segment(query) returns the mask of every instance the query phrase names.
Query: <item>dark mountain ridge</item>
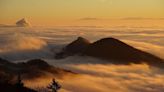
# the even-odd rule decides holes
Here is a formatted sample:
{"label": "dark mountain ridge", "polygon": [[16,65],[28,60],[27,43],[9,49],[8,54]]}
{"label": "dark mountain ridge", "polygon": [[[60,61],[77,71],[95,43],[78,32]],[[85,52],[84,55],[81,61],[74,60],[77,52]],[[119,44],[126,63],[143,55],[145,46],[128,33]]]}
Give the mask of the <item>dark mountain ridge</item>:
{"label": "dark mountain ridge", "polygon": [[7,60],[0,58],[0,90],[4,92],[38,92],[36,91],[31,89],[23,86],[24,85],[18,84],[19,82],[17,78],[19,76],[21,76],[22,80],[29,80],[36,79],[42,77],[49,77],[49,76],[49,74],[53,76],[50,76],[50,77],[57,78],[62,78],[66,76],[69,74],[73,75],[76,73],[71,72],[71,71],[59,68],[49,65],[46,61],[39,59],[35,59],[27,61],[28,62],[13,63]]}
{"label": "dark mountain ridge", "polygon": [[3,80],[6,78],[8,80],[13,80],[15,76],[18,76],[16,75],[21,74],[24,79],[30,79],[37,78],[43,76],[47,76],[46,74],[48,73],[54,75],[56,77],[60,76],[61,77],[67,74],[76,74],[72,72],[71,71],[55,67],[50,65],[46,62],[45,61],[40,59],[36,59],[30,60],[26,62],[14,63],[8,61],[0,58],[0,77],[1,77],[0,79],[4,79]]}
{"label": "dark mountain ridge", "polygon": [[[79,48],[80,46],[73,45],[69,45],[76,42],[76,44],[78,40],[73,41],[73,42],[66,46],[67,50],[72,47],[75,49],[82,49],[77,51],[79,51],[78,54],[73,52],[72,50],[68,50],[66,53],[64,49],[63,51],[61,52],[65,54],[65,58],[67,56],[70,56],[70,54],[67,54],[68,52],[69,51],[69,53],[73,53],[72,55],[89,56],[105,60],[112,62],[110,63],[119,64],[129,64],[133,63],[137,64],[146,63],[150,65],[164,67],[164,64],[163,59],[160,58],[156,56],[151,54],[135,48],[117,39],[113,38],[104,38],[92,43],[88,43],[84,48]],[[71,47],[67,48],[69,46]],[[79,43],[78,45],[80,45]]]}
{"label": "dark mountain ridge", "polygon": [[17,85],[15,85],[8,83],[0,83],[0,90],[4,92],[38,92],[34,90],[26,87],[17,87]]}
{"label": "dark mountain ridge", "polygon": [[60,59],[65,57],[70,56],[77,54],[81,54],[81,51],[82,53],[85,49],[86,48],[92,43],[88,42],[90,41],[82,37],[78,37],[76,40],[69,44],[64,48],[63,49],[60,53],[57,53],[55,57],[56,59]]}

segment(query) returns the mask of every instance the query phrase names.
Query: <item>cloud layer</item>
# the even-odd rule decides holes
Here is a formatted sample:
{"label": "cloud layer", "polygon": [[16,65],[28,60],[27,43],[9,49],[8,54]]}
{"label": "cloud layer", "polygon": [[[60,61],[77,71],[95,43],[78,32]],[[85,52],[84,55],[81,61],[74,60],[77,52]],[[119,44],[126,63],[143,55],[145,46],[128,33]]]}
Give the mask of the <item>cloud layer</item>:
{"label": "cloud layer", "polygon": [[[114,65],[98,59],[89,57],[84,57],[74,56],[61,60],[57,60],[51,59],[56,52],[57,52],[65,45],[77,38],[75,37],[82,36],[87,38],[93,42],[101,38],[108,37],[114,37],[119,39],[137,48],[151,53],[164,58],[163,48],[164,46],[164,29],[160,28],[129,28],[119,27],[107,28],[85,27],[64,27],[60,28],[27,28],[29,29],[23,28],[0,28],[0,57],[13,60],[25,60],[31,58],[46,58],[47,62],[55,66],[67,69],[79,73],[77,76],[67,76],[63,79],[58,79],[60,84],[63,86],[60,92],[164,92],[164,83],[163,85],[164,78],[164,70],[152,67],[145,64],[135,65],[136,64],[128,65]],[[34,88],[38,89],[43,92],[43,90],[47,90],[46,87],[50,82],[53,76],[51,76],[44,78],[46,77],[39,78],[35,80],[25,80],[25,85]],[[16,33],[16,35],[12,35]]]}
{"label": "cloud layer", "polygon": [[[141,64],[137,65],[137,64],[127,65],[123,65],[103,64],[99,64],[87,63],[88,61],[93,62],[104,62],[93,58],[72,57],[62,60],[47,60],[49,63],[54,65],[58,67],[65,68],[73,71],[79,73],[77,76],[68,76],[64,79],[60,80],[61,79],[57,79],[62,86],[62,90],[59,91],[64,92],[110,92],[108,91],[117,92],[163,92],[164,90],[164,85],[163,83],[164,79],[164,75],[163,70],[152,67],[145,64]],[[27,86],[34,88],[32,87],[37,87],[39,84],[41,87],[45,87],[50,83],[51,79],[52,78],[42,78],[44,79],[39,79],[40,82],[35,82],[33,84],[34,79],[31,84],[29,81]],[[67,63],[70,62],[72,63]],[[78,63],[81,62],[83,63]]]}

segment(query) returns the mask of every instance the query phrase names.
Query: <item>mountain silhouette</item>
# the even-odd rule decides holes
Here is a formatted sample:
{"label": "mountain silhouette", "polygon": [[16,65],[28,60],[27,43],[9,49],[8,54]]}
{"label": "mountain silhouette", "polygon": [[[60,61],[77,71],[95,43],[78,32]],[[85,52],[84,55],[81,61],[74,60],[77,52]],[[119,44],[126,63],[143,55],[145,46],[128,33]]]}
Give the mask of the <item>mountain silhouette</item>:
{"label": "mountain silhouette", "polygon": [[[81,46],[76,46],[72,48],[78,49],[82,49],[80,50],[78,50],[80,54],[77,55],[85,56],[89,56],[105,60],[112,62],[110,63],[119,64],[129,64],[133,63],[137,64],[146,63],[150,65],[164,67],[164,64],[163,59],[161,59],[158,57],[149,53],[143,51],[135,48],[117,39],[113,38],[104,38],[92,43],[88,43],[84,48],[78,48]],[[73,43],[77,41],[76,39]],[[67,48],[70,44],[66,46]],[[68,50],[66,51],[70,51],[72,50]],[[61,52],[65,53],[64,51]]]}
{"label": "mountain silhouette", "polygon": [[48,64],[48,63],[43,60],[39,59],[32,59],[34,60],[30,60],[25,63],[25,65],[29,66],[30,68],[30,66],[35,67],[41,69],[46,69],[52,67],[54,67]]}
{"label": "mountain silhouette", "polygon": [[59,53],[56,54],[55,58],[59,59],[64,57],[73,55],[78,54],[82,54],[80,53],[84,51],[86,47],[88,47],[90,43],[89,40],[86,39],[82,37],[78,37],[77,39],[69,44],[64,48],[63,47],[63,51]]}
{"label": "mountain silhouette", "polygon": [[15,72],[20,68],[16,68],[19,66],[17,64],[9,62],[10,61],[0,58],[0,90],[4,92],[38,92],[36,91],[31,89],[23,86],[19,86],[15,83],[14,83],[13,79],[14,81],[14,76],[16,76],[18,72]]}
{"label": "mountain silhouette", "polygon": [[50,65],[46,62],[45,61],[40,59],[36,59],[30,60],[26,62],[14,63],[11,62],[0,58],[0,77],[1,77],[0,79],[4,79],[0,81],[7,80],[11,80],[16,76],[17,76],[18,73],[22,74],[22,75],[24,79],[28,79],[37,78],[43,76],[47,76],[47,74],[51,74],[57,77],[60,76],[62,77],[63,76],[67,74],[76,74],[72,72],[71,71],[55,67]]}
{"label": "mountain silhouette", "polygon": [[107,60],[112,60],[116,61],[112,63],[123,63],[127,64],[132,63],[144,63],[153,64],[153,62],[155,63],[160,62],[164,61],[163,60],[156,56],[151,54],[137,49],[117,39],[113,38],[106,38],[99,40],[89,45],[85,51],[84,53],[83,51],[83,55],[91,56]]}
{"label": "mountain silhouette", "polygon": [[0,81],[0,90],[4,92],[38,92],[36,91],[26,87],[17,87],[16,85],[8,83],[1,83]]}

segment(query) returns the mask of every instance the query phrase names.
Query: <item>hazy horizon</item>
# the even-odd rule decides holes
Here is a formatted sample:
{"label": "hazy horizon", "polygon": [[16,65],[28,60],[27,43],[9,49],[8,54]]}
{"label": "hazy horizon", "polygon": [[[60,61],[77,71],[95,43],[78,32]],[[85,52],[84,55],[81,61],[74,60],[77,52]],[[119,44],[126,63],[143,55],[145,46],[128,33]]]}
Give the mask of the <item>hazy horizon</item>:
{"label": "hazy horizon", "polygon": [[36,90],[38,92],[50,92],[48,87],[54,77],[58,83],[61,84],[61,89],[57,92],[164,92],[164,61],[164,0],[0,0],[0,68],[0,90],[2,89],[1,85],[10,84],[10,86],[14,86],[14,83],[9,83],[9,81],[13,81],[21,72],[23,77],[18,76],[18,85],[16,82],[16,87],[19,86],[21,77],[25,87]]}
{"label": "hazy horizon", "polygon": [[[114,24],[117,25],[130,24],[130,22],[139,25],[144,25],[146,26],[147,24],[152,25],[156,25],[156,24],[160,25],[164,24],[164,4],[163,6],[164,1],[162,0],[38,0],[1,0],[0,3],[0,9],[1,13],[0,18],[0,24],[13,24],[18,20],[22,18],[27,18],[33,25],[38,26],[44,26],[73,25],[75,26],[80,25],[87,26],[104,25],[110,25]],[[127,21],[124,20],[129,20]]]}

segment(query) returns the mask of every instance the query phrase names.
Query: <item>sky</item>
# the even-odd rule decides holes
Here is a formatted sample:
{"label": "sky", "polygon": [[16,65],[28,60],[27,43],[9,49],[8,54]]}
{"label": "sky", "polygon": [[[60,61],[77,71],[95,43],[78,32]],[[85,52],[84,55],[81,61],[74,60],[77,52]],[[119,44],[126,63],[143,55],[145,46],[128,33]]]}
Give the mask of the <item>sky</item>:
{"label": "sky", "polygon": [[[26,18],[35,25],[58,25],[79,24],[87,24],[87,25],[95,23],[96,24],[101,21],[105,21],[113,19],[121,19],[125,20],[129,19],[138,20],[144,19],[149,20],[151,19],[164,20],[164,0],[0,0],[0,12],[1,10],[0,19],[0,24],[10,24],[15,23],[15,21],[22,18]],[[105,23],[107,22],[102,22]]]}

